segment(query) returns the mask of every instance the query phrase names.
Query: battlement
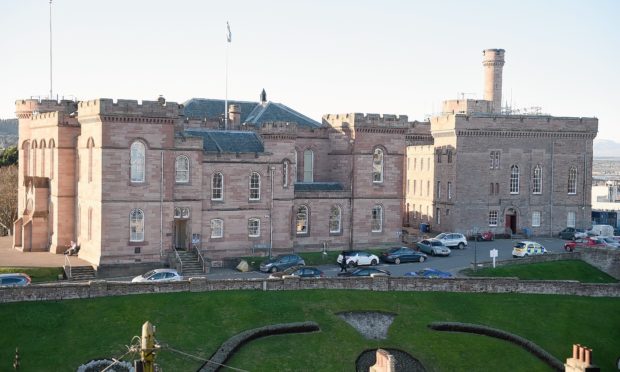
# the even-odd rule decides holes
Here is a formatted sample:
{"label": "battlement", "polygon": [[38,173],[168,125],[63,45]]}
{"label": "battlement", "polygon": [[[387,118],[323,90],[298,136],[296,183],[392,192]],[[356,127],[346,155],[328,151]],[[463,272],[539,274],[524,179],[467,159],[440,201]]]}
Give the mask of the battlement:
{"label": "battlement", "polygon": [[328,114],[323,116],[323,122],[335,127],[341,127],[351,125],[358,127],[365,127],[374,126],[398,128],[408,128],[414,126],[414,122],[408,122],[408,115],[381,114],[367,113],[369,114],[357,113],[349,113],[345,114]]}
{"label": "battlement", "polygon": [[45,125],[49,125],[51,123],[55,125],[79,125],[77,118],[68,114],[64,112],[58,111],[50,112],[38,113],[32,114],[32,121],[31,126]]}
{"label": "battlement", "polygon": [[103,115],[112,115],[136,117],[143,117],[174,118],[178,117],[182,106],[174,102],[144,101],[140,102],[136,100],[116,100],[102,98],[98,99],[79,102],[78,107],[80,116]]}
{"label": "battlement", "polygon": [[449,100],[443,101],[443,107],[442,112],[445,114],[459,114],[488,113],[492,112],[492,102],[487,100],[469,99],[463,99],[459,100]]}
{"label": "battlement", "polygon": [[33,114],[59,111],[65,113],[71,113],[77,111],[77,102],[70,100],[63,100],[59,101],[55,100],[39,99],[24,99],[15,101],[17,118],[30,118]]}
{"label": "battlement", "polygon": [[258,132],[267,134],[270,133],[290,133],[292,134],[297,132],[297,130],[301,128],[295,123],[278,121],[276,122],[268,122],[264,123],[258,128]]}

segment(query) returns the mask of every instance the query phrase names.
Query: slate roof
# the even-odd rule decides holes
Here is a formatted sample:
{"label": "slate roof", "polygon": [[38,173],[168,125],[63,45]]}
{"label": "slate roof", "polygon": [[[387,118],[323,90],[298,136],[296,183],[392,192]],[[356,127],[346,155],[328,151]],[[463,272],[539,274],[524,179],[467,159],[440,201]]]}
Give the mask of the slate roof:
{"label": "slate roof", "polygon": [[263,143],[257,134],[251,131],[237,131],[215,130],[209,130],[191,129],[184,132],[187,136],[199,137],[203,137],[203,150],[206,152],[233,153],[260,153],[264,152],[264,147]]}
{"label": "slate roof", "polygon": [[341,183],[335,182],[295,182],[294,185],[294,192],[302,192],[323,191],[345,191]]}
{"label": "slate roof", "polygon": [[[241,123],[249,123],[257,127],[263,126],[263,123],[278,121],[296,123],[301,126],[316,128],[321,127],[320,123],[280,103],[268,102],[262,104],[258,102],[236,101],[230,100],[228,104],[235,104],[240,106],[241,112]],[[225,100],[192,98],[184,103],[184,113],[185,117],[202,119],[206,117],[209,118],[218,118],[224,113]]]}

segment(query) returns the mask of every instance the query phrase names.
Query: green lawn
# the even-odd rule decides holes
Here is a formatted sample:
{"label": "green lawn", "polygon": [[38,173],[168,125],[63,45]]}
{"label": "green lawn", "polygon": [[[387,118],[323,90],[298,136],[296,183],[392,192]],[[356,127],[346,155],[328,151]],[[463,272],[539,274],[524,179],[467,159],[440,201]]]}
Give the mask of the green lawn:
{"label": "green lawn", "polygon": [[[482,324],[511,332],[531,340],[562,360],[572,353],[572,343],[578,343],[593,348],[594,363],[611,372],[620,349],[620,299],[541,295],[348,291],[332,290],[306,290],[302,291],[242,291],[158,294],[77,300],[0,304],[0,370],[10,370],[15,346],[20,349],[22,371],[68,371],[93,358],[118,357],[124,354],[132,337],[139,334],[142,323],[148,320],[157,326],[156,338],[164,345],[203,358],[209,357],[224,340],[244,330],[275,323],[311,320],[319,324],[322,331],[309,334],[273,336],[253,341],[241,348],[228,364],[249,371],[352,371],[357,356],[365,349],[383,347],[403,349],[421,360],[429,371],[549,371],[548,367],[524,350],[507,342],[477,335],[431,331],[426,327],[432,321],[455,321]],[[335,313],[353,310],[379,310],[398,314],[389,331],[388,339],[381,341],[365,339]],[[166,371],[195,371],[201,363],[165,349],[159,353],[158,361]]]}
{"label": "green lawn", "polygon": [[[43,282],[58,281],[58,274],[63,274],[62,268],[52,268],[48,267],[38,268],[11,267],[10,267],[0,267],[0,274],[9,273],[25,273],[31,277],[33,283]],[[1,366],[0,370],[2,370]]]}
{"label": "green lawn", "polygon": [[544,262],[538,263],[509,265],[491,268],[478,269],[476,272],[469,268],[461,272],[468,276],[489,277],[516,277],[523,280],[576,280],[585,283],[614,283],[618,282],[616,279],[594,267],[580,260],[566,260],[562,261]]}

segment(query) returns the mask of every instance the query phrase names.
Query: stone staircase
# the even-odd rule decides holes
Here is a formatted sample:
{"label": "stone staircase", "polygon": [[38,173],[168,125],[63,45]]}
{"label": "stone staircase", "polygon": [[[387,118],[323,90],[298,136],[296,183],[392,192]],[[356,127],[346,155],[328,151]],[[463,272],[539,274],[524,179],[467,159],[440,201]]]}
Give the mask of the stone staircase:
{"label": "stone staircase", "polygon": [[176,250],[182,262],[182,271],[180,274],[185,277],[200,276],[205,275],[202,264],[198,256],[195,252],[191,251],[181,250]]}
{"label": "stone staircase", "polygon": [[92,280],[96,279],[96,272],[92,266],[71,266],[71,275],[69,278],[69,268],[67,267],[64,268],[66,277],[70,280],[78,281],[81,280]]}

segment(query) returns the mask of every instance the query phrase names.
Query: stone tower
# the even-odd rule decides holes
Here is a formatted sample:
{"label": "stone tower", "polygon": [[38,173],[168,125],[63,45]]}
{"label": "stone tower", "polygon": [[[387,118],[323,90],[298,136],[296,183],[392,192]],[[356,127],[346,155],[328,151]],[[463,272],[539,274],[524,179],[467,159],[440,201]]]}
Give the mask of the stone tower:
{"label": "stone tower", "polygon": [[483,51],[483,65],[485,69],[484,95],[484,99],[492,102],[492,113],[501,113],[502,83],[502,74],[504,63],[504,59],[505,49],[487,49]]}

